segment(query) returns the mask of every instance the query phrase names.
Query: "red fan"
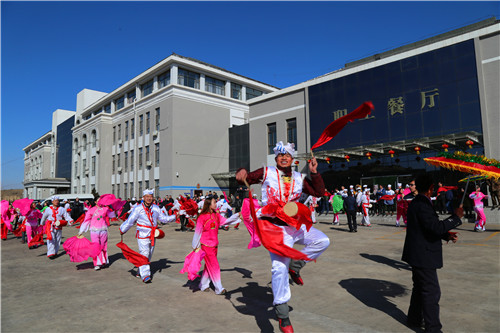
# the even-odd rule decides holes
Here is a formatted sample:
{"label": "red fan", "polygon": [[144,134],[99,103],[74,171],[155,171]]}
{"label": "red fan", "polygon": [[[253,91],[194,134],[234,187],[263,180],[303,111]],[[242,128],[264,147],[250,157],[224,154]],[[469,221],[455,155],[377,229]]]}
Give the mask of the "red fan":
{"label": "red fan", "polygon": [[131,249],[122,241],[120,241],[120,242],[116,244],[122,251],[123,254],[126,259],[137,267],[150,264],[150,262],[148,258]]}
{"label": "red fan", "polygon": [[71,262],[79,262],[86,261],[89,257],[96,258],[100,252],[101,248],[100,244],[91,242],[85,237],[79,238],[78,236],[74,236],[69,238],[64,242],[63,247],[66,252],[70,257]]}
{"label": "red fan", "polygon": [[194,250],[188,254],[185,258],[185,260],[184,265],[182,269],[179,273],[181,274],[188,273],[188,279],[192,281],[199,277],[198,273],[201,267],[201,262],[206,254],[203,250],[199,249],[195,250]]}
{"label": "red fan", "polygon": [[15,237],[21,237],[23,232],[26,230],[25,224],[24,220],[23,223],[16,229],[11,232],[13,233]]}
{"label": "red fan", "polygon": [[379,200],[393,200],[395,197],[395,195],[384,195],[380,197]]}
{"label": "red fan", "polygon": [[198,213],[198,206],[196,202],[194,200],[190,199],[186,199],[182,197],[181,198],[181,210],[185,210],[187,214],[194,216],[195,215]]}

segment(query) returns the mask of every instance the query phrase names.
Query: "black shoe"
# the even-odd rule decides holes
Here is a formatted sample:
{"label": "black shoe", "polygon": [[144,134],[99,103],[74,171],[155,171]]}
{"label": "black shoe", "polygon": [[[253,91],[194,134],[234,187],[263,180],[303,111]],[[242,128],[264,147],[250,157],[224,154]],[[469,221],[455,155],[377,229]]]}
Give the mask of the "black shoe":
{"label": "black shoe", "polygon": [[413,321],[407,320],[407,325],[408,327],[419,328],[425,328],[424,320],[423,319],[419,322],[417,321]]}
{"label": "black shoe", "polygon": [[294,331],[290,321],[289,318],[280,319],[282,318],[279,319],[279,327],[281,332],[288,333],[293,333]]}

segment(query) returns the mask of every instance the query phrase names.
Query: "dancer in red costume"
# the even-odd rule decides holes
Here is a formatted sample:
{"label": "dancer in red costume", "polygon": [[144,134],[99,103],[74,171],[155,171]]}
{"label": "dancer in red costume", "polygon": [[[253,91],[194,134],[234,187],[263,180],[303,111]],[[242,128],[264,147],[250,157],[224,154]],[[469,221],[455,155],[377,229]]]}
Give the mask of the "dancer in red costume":
{"label": "dancer in red costume", "polygon": [[[288,273],[296,284],[303,285],[303,281],[300,275],[300,271],[308,261],[317,259],[326,249],[330,243],[329,238],[322,232],[313,228],[309,208],[302,209],[299,204],[299,214],[295,217],[288,216],[283,209],[288,202],[298,202],[302,192],[318,197],[322,196],[326,192],[321,175],[317,171],[317,160],[313,157],[309,164],[311,179],[305,178],[298,172],[292,171],[291,167],[295,153],[294,144],[278,142],[274,149],[275,155],[276,167],[264,167],[249,173],[246,169],[239,169],[235,177],[241,185],[247,180],[249,184],[262,184],[262,207],[254,216],[258,219],[254,221],[263,245],[269,250],[272,262],[272,286],[274,298],[273,302],[279,322],[281,332],[293,332],[293,328],[289,319],[289,308],[287,303],[291,297]],[[293,249],[295,242],[306,246],[300,251]]]}

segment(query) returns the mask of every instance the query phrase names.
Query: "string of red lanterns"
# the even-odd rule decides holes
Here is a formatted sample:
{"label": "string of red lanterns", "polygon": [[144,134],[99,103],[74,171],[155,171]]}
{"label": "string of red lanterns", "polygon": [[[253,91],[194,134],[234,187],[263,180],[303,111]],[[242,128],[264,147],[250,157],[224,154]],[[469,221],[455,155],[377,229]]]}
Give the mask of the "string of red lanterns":
{"label": "string of red lanterns", "polygon": [[391,149],[391,151],[390,149],[388,153],[392,156],[390,157],[393,158],[395,153],[395,151]]}
{"label": "string of red lanterns", "polygon": [[472,145],[475,143],[473,141],[469,139],[469,140],[466,141],[466,144],[470,147],[468,148],[472,148]]}
{"label": "string of red lanterns", "polygon": [[420,153],[421,148],[418,146],[417,146],[413,149],[416,151],[417,155],[421,154]]}

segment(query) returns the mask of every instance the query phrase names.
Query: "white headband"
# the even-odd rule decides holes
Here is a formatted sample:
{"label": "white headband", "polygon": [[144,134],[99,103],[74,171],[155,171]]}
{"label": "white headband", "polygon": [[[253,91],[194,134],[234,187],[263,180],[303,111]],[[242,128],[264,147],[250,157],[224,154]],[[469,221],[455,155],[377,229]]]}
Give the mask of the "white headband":
{"label": "white headband", "polygon": [[294,143],[288,143],[285,145],[284,146],[282,141],[281,141],[277,143],[275,148],[273,149],[276,157],[279,154],[284,154],[289,153],[293,158],[295,154]]}
{"label": "white headband", "polygon": [[60,200],[60,197],[58,196],[53,196],[51,200],[53,201],[56,200]]}
{"label": "white headband", "polygon": [[143,196],[148,195],[154,195],[154,189],[148,190],[150,189],[147,189],[143,191]]}

